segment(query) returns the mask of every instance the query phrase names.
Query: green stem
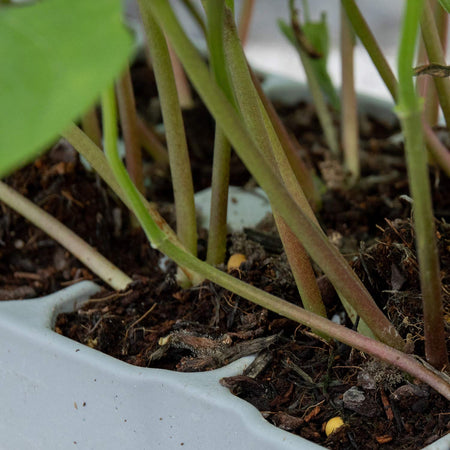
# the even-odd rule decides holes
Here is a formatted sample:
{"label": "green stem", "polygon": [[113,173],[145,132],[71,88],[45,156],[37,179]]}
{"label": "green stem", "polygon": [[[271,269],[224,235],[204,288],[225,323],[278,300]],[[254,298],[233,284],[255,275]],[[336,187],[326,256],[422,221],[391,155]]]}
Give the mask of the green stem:
{"label": "green stem", "polygon": [[160,163],[164,166],[168,166],[169,162],[168,154],[167,150],[150,127],[146,123],[138,114],[137,119],[137,123],[140,141],[142,146],[155,161]]}
{"label": "green stem", "polygon": [[423,1],[406,2],[398,61],[399,85],[399,98],[397,108],[405,138],[405,147],[410,188],[414,204],[414,225],[416,236],[416,242],[420,273],[425,329],[425,351],[428,362],[439,369],[448,364],[448,357],[446,348],[438,255],[435,236],[434,218],[432,209],[430,184],[428,176],[427,157],[424,148],[424,143],[422,127],[422,105],[416,93],[413,81],[411,68],[413,63],[419,21],[422,11]]}
{"label": "green stem", "polygon": [[298,35],[295,31],[298,27],[297,17],[294,8],[293,1],[290,1],[292,27],[294,31],[295,38],[297,43],[296,48],[300,57],[305,73],[310,92],[315,106],[317,115],[326,139],[327,144],[331,152],[336,156],[340,154],[339,146],[339,142],[331,114],[328,108],[326,101],[315,72],[311,60],[309,56],[298,42]]}
{"label": "green stem", "polygon": [[[386,86],[391,94],[394,101],[397,101],[398,85],[396,78],[382,52],[372,33],[356,5],[355,0],[341,0],[344,7],[355,32],[365,47],[375,66]],[[427,147],[431,154],[439,153],[439,157],[436,157],[436,161],[444,171],[448,175],[449,167],[448,156],[444,155],[442,145],[439,146],[437,138],[431,129],[425,130],[426,140]]]}
{"label": "green stem", "polygon": [[116,84],[116,89],[123,137],[125,145],[125,156],[126,166],[131,178],[141,193],[144,193],[143,171],[141,148],[138,129],[136,109],[130,71],[128,66]]}
{"label": "green stem", "polygon": [[[84,132],[74,124],[73,124],[61,134],[89,163],[95,171],[128,208],[132,210],[132,206],[129,201],[122,188],[117,181],[106,159],[104,154],[88,137]],[[183,247],[175,233],[161,216],[157,210],[154,204],[150,203],[140,194],[140,198],[149,214],[151,215],[152,219],[163,231],[174,244],[180,247]],[[186,268],[182,268],[185,274],[194,285],[199,284],[202,280],[198,275],[193,273]]]}
{"label": "green stem", "polygon": [[194,108],[195,104],[190,86],[183,69],[176,54],[174,52],[169,42],[167,42],[167,45],[173,70],[176,88],[181,109],[189,109]]}
{"label": "green stem", "polygon": [[399,368],[430,385],[444,396],[450,400],[450,386],[443,379],[424,367],[410,356],[381,343],[361,335],[353,331],[274,296],[253,286],[243,282],[215,268],[176,246],[159,231],[148,214],[142,202],[138,192],[132,183],[120,159],[117,154],[115,128],[114,98],[112,88],[103,95],[102,99],[105,122],[105,149],[113,171],[128,198],[128,203],[133,206],[133,211],[139,220],[151,242],[163,252],[181,266],[186,266],[203,275],[211,281],[224,287],[232,292],[261,306],[314,329],[324,334],[332,336],[344,343],[381,359],[386,362]]}
{"label": "green stem", "polygon": [[[230,171],[231,146],[222,129],[216,124],[214,147],[211,192],[211,206],[206,262],[216,265],[224,262],[226,250],[227,222],[228,190]],[[217,83],[226,94],[230,101],[234,101],[232,90],[226,67],[223,43],[223,32],[224,0],[215,2],[207,1],[203,3],[207,18],[207,39],[210,57],[210,65],[212,73]]]}
{"label": "green stem", "polygon": [[162,0],[153,0],[144,4],[145,8],[149,8],[163,27],[197,91],[212,114],[219,123],[246,166],[250,169],[256,180],[266,192],[270,200],[311,256],[322,269],[333,284],[355,308],[359,314],[379,339],[397,348],[403,348],[404,343],[393,326],[378,308],[368,292],[340,253],[329,241],[317,225],[299,208],[265,161],[261,158],[259,150],[242,124],[242,120],[214,81],[197,51],[189,41],[174,15],[168,3]]}
{"label": "green stem", "polygon": [[[424,5],[423,12],[420,22],[422,35],[430,63],[446,65],[445,57],[440,38],[436,25],[433,12],[428,1],[426,1]],[[450,78],[439,78],[433,77],[434,82],[442,111],[446,122],[447,128],[450,128]]]}
{"label": "green stem", "polygon": [[352,25],[354,31],[363,44],[385,84],[394,99],[396,99],[397,93],[397,80],[372,33],[356,4],[355,0],[341,0],[343,6]]}
{"label": "green stem", "polygon": [[[425,120],[430,126],[434,126],[438,124],[439,114],[439,102],[435,86],[432,77],[418,77],[416,85],[418,93],[425,98],[425,103],[424,116]],[[438,0],[431,0],[430,6],[432,7],[441,44],[445,52],[447,40],[447,35],[448,15],[439,4]],[[428,57],[426,51],[423,37],[420,41],[420,45],[417,60],[417,66],[420,66],[429,63]]]}
{"label": "green stem", "polygon": [[228,188],[229,182],[231,149],[230,144],[226,136],[221,129],[219,125],[216,125],[214,144],[214,151],[212,173],[210,218],[206,260],[209,264],[216,265],[224,262],[226,251],[227,221],[228,193]]}
{"label": "green stem", "polygon": [[89,111],[84,114],[81,121],[82,128],[86,134],[98,147],[102,148],[102,138],[101,131],[98,118],[97,119],[96,108],[92,107]]}
{"label": "green stem", "polygon": [[141,200],[140,193],[131,181],[129,181],[129,176],[120,159],[117,149],[117,139],[118,135],[117,124],[117,114],[114,94],[114,90],[111,86],[102,96],[102,111],[104,139],[105,154],[109,164],[116,179],[127,199],[130,209],[135,212],[138,219],[141,223],[143,216],[146,219],[141,224],[145,230],[148,230],[150,242],[153,247],[158,248],[159,242],[168,239],[167,235],[161,231],[149,214],[148,214],[144,204]]}
{"label": "green stem", "polygon": [[149,47],[153,62],[153,67],[157,84],[166,134],[175,203],[177,226],[177,233],[184,246],[193,254],[197,254],[197,231],[193,185],[188,152],[182,117],[178,99],[174,76],[170,60],[169,53],[164,35],[148,9],[144,5],[144,0],[139,0],[139,6],[142,12],[142,16]]}
{"label": "green stem", "polygon": [[28,220],[47,234],[64,247],[78,259],[88,268],[110,286],[114,289],[119,290],[123,290],[133,281],[124,273],[72,231],[52,216],[8,186],[0,181],[0,200]]}
{"label": "green stem", "polygon": [[424,119],[422,122],[426,145],[432,156],[434,161],[435,161],[448,177],[450,177],[450,153],[448,149],[439,139],[436,134],[427,122]]}
{"label": "green stem", "polygon": [[197,7],[192,1],[193,0],[182,0],[182,2],[191,15],[194,20],[205,36],[206,36],[206,25],[201,14],[201,13]]}
{"label": "green stem", "polygon": [[[315,220],[314,215],[306,198],[297,181],[264,107],[254,86],[237,32],[231,12],[227,9],[226,14],[224,38],[227,60],[240,112],[248,130],[261,152],[261,156],[276,170],[276,175],[280,177],[288,190],[300,206],[309,213],[311,220]],[[276,205],[273,205],[276,224],[292,271],[305,308],[318,314],[326,316],[326,312],[308,255],[303,246],[281,216],[276,212]]]}
{"label": "green stem", "polygon": [[354,348],[378,358],[387,363],[395,366],[428,384],[445,397],[450,400],[450,385],[442,378],[423,366],[412,357],[389,346],[362,335],[343,326],[334,323],[329,320],[283,300],[231,276],[201,261],[187,253],[181,252],[170,241],[165,241],[159,248],[177,263],[185,265],[198,272],[211,281],[250,301],[278,314],[302,324],[323,334],[334,338]]}
{"label": "green stem", "polygon": [[270,100],[267,98],[257,77],[249,66],[250,72],[254,86],[269,118],[272,126],[278,138],[298,183],[301,187],[305,195],[313,210],[314,210],[318,199],[316,193],[312,176],[310,172],[301,158],[300,153],[300,145],[294,136],[289,134]]}
{"label": "green stem", "polygon": [[327,314],[316,279],[315,273],[312,267],[310,259],[304,247],[280,215],[275,210],[274,217],[283,245],[290,266],[292,271],[303,306],[306,310],[327,318]]}
{"label": "green stem", "polygon": [[344,156],[345,165],[350,174],[350,183],[353,184],[359,179],[360,175],[359,138],[357,101],[354,83],[354,34],[344,9],[341,5],[341,67],[342,79],[341,102],[341,139]]}

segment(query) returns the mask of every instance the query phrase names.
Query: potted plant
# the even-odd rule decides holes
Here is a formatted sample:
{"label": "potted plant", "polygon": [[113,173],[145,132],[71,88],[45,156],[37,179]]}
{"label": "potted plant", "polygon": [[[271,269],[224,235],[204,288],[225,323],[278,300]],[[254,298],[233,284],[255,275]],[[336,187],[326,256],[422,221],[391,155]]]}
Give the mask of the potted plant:
{"label": "potted plant", "polygon": [[[2,111],[3,117],[12,116],[11,125],[1,130],[2,148],[18,148],[13,154],[2,151],[2,176],[33,155],[58,132],[66,138],[131,210],[153,246],[178,264],[178,281],[186,286],[207,279],[240,297],[310,328],[315,336],[327,343],[334,339],[394,366],[431,387],[449,400],[450,386],[443,371],[448,364],[437,258],[422,130],[435,160],[447,174],[446,154],[428,125],[422,123],[418,99],[414,91],[411,71],[418,23],[423,2],[407,3],[400,48],[398,85],[390,73],[354,3],[343,2],[347,19],[368,49],[396,99],[404,134],[414,214],[424,313],[426,365],[411,356],[408,344],[377,305],[365,287],[320,227],[314,211],[317,198],[311,176],[293,151],[292,142],[272,110],[247,64],[233,22],[233,2],[204,2],[206,17],[206,36],[209,52],[209,68],[186,37],[168,3],[163,1],[139,2],[160,96],[175,195],[177,235],[170,230],[153,206],[142,197],[139,156],[133,141],[140,134],[130,88],[130,78],[126,69],[115,89],[110,84],[130,52],[130,39],[120,22],[120,13],[107,2],[79,2],[76,12],[59,0],[54,0],[24,7],[8,5],[0,18],[8,40],[2,40],[2,52],[22,63],[31,53],[37,66],[31,80],[25,72],[4,72],[5,84],[13,87]],[[230,145],[234,148],[270,200],[278,230],[303,303],[302,308],[234,277],[215,267],[225,259],[226,215]],[[216,120],[212,191],[212,204],[206,262],[196,257],[197,235],[192,180],[188,171],[189,163],[169,53],[164,35],[166,35],[196,90]],[[0,199],[52,235],[114,289],[125,289],[132,280],[67,229],[2,183],[0,187]],[[34,43],[26,34],[41,36],[36,17],[56,17],[55,10],[65,17],[64,32],[78,41],[80,24],[86,25],[84,45],[96,42],[95,52],[84,61],[86,46],[72,52],[71,45],[59,48],[52,36],[46,42],[56,43],[50,56],[46,45],[38,46],[38,53],[33,52]],[[20,134],[18,114],[30,99],[23,92],[28,83],[52,87],[52,96],[43,90],[42,102],[52,100],[38,125],[25,134]],[[355,117],[350,116],[354,99],[351,89],[344,81],[342,107],[347,127],[343,132],[346,163],[353,184],[359,180],[359,162],[355,144]],[[314,261],[336,290],[343,306],[354,323],[355,331],[329,320],[310,258]],[[101,89],[104,156],[95,143],[95,132],[88,138],[75,124],[65,128],[70,120],[85,109]],[[61,107],[61,95],[87,76],[79,68],[98,62],[102,68],[107,62],[95,60],[112,44],[116,50],[107,70],[98,73],[89,89],[72,93],[67,107]],[[123,367],[102,356],[99,362],[90,361],[89,381],[96,383],[95,371],[99,371],[109,387]],[[36,324],[51,321],[47,311],[55,306],[55,299],[40,302],[48,315],[41,317],[35,302],[29,303],[31,320],[23,334],[27,334]],[[116,96],[119,104],[122,133],[126,145],[128,173],[117,152],[118,138]],[[422,28],[429,56],[439,45],[425,32],[433,28],[426,2]],[[300,27],[293,11],[291,27],[293,40],[303,58],[308,40],[302,40]],[[321,116],[330,150],[339,151],[326,109],[322,108]],[[277,433],[267,448],[295,445],[299,440]],[[192,399],[202,397],[193,381],[195,391],[186,400],[197,423],[206,420],[206,415],[195,415]],[[68,365],[77,365],[73,353],[92,352],[74,344],[64,357]],[[83,412],[81,420],[91,420],[86,412],[91,401],[74,400],[74,410]],[[148,377],[138,368],[131,376],[130,384],[137,386],[136,399],[142,397],[137,379]],[[46,62],[56,56],[56,49],[62,62],[68,64],[67,73]],[[44,75],[51,69],[68,77],[48,84]],[[29,381],[24,395],[43,394],[38,385]],[[49,339],[58,347],[61,339],[45,331],[37,344]],[[105,17],[104,35],[96,36],[98,17]],[[229,367],[205,380],[234,374],[235,367]],[[155,372],[153,382],[172,379],[172,375]],[[14,336],[14,312],[4,314]],[[95,130],[95,118],[86,116],[86,130]],[[31,357],[29,352],[9,364],[22,364]],[[126,414],[134,408],[137,401],[130,396],[131,405]],[[256,420],[251,426],[268,429]],[[18,353],[13,344],[6,354]],[[85,289],[91,293],[97,289],[89,284]],[[26,78],[13,83],[16,74]],[[69,304],[74,302],[73,294],[67,294]],[[19,344],[22,339],[20,331],[14,341]],[[104,395],[111,399],[112,392],[108,388]],[[62,32],[52,22],[53,32]],[[257,440],[259,431],[248,436]],[[111,422],[98,425],[110,429]],[[441,105],[446,97],[442,86]],[[121,402],[117,393],[112,402]],[[225,408],[225,416],[234,405]]]}

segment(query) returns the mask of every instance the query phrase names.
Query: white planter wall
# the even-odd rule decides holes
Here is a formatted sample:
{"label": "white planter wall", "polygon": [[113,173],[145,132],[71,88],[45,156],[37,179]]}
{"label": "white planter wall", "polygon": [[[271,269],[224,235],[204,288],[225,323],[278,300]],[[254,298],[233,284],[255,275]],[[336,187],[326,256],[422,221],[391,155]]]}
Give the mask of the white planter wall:
{"label": "white planter wall", "polygon": [[219,378],[240,374],[252,358],[244,358],[224,368],[210,372],[187,374],[132,366],[60,335],[50,330],[56,316],[61,311],[71,311],[100,288],[91,282],[81,282],[58,293],[40,299],[0,302],[0,399],[0,448],[5,450],[106,449],[112,450],[135,449],[163,449],[222,450],[317,449],[321,447],[278,429],[267,423],[253,406],[237,398],[219,384]]}

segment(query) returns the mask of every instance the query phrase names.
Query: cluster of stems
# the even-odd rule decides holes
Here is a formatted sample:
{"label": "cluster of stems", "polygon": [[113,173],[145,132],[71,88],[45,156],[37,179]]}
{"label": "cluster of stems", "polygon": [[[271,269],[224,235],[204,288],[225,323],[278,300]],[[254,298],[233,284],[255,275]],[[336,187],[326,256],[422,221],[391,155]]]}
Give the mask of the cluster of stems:
{"label": "cluster of stems", "polygon": [[[195,284],[207,279],[261,306],[307,326],[327,339],[335,339],[396,366],[428,384],[450,400],[450,386],[445,379],[404,352],[406,344],[343,257],[323,232],[314,213],[316,197],[312,177],[296,154],[296,145],[282,124],[247,63],[240,39],[246,36],[252,1],[245,2],[240,29],[235,25],[233,0],[203,0],[205,21],[188,0],[184,2],[192,11],[205,35],[209,52],[209,67],[185,34],[167,0],[138,0],[159,93],[167,143],[166,153],[136,112],[129,70],[125,71],[115,86],[109,86],[101,97],[103,141],[95,110],[86,114],[82,122],[84,132],[73,124],[62,134],[87,160],[130,209],[148,237],[151,245],[178,263],[185,281]],[[428,120],[423,119],[422,106],[413,82],[412,68],[419,22],[427,55],[432,62],[443,63],[443,49],[430,0],[406,2],[399,52],[398,81],[387,63],[354,0],[341,0],[341,43],[344,67],[341,103],[342,127],[340,144],[308,55],[295,32],[293,37],[319,105],[319,111],[331,152],[338,158],[341,149],[353,183],[357,183],[360,174],[358,151],[358,125],[353,78],[353,48],[356,34],[366,48],[397,104],[397,111],[404,131],[407,166],[414,207],[414,220],[424,311],[426,354],[428,362],[440,370],[448,365],[444,328],[439,268],[427,165],[426,145],[436,164],[440,164],[445,173],[450,174],[448,152],[436,138]],[[304,309],[240,281],[215,267],[224,260],[226,249],[226,214],[231,147],[235,150],[269,198],[277,227],[303,303]],[[197,258],[197,233],[192,178],[179,98],[180,88],[173,71],[173,61],[180,62],[190,81],[216,121],[212,183],[211,223],[206,263]],[[142,174],[141,147],[148,147],[155,158],[170,165],[175,201],[177,228],[176,235],[143,196],[144,184]],[[318,265],[334,286],[349,315],[359,326],[357,332],[328,321],[311,261]],[[73,250],[93,270],[102,270],[102,278],[117,289],[124,288],[131,280],[61,228],[55,227],[54,236],[64,233]],[[0,183],[0,199],[21,212],[43,229],[52,220],[41,216],[15,192]],[[436,92],[446,120],[450,118],[448,82],[436,82]],[[126,150],[126,169],[117,150],[119,117]],[[292,29],[299,28],[291,1]]]}

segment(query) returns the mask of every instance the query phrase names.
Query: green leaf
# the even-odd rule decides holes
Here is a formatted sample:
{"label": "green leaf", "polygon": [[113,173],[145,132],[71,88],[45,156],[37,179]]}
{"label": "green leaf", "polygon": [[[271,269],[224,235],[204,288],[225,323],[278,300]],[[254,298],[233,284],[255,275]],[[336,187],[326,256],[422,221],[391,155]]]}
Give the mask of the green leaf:
{"label": "green leaf", "polygon": [[124,67],[132,50],[132,38],[122,21],[121,0],[46,0],[28,6],[16,7],[8,6],[0,8],[0,59],[2,66],[0,73],[0,178],[37,156],[71,121],[79,116],[92,105],[106,86],[111,83]]}
{"label": "green leaf", "polygon": [[[302,30],[308,42],[314,49],[316,53],[322,56],[319,58],[309,58],[321,90],[327,98],[330,103],[336,110],[340,110],[340,101],[327,70],[327,60],[329,49],[329,40],[328,29],[325,15],[322,15],[322,22],[308,22],[302,25]],[[278,25],[280,30],[292,45],[296,47],[298,51],[301,51],[296,39],[295,33],[291,26],[281,19],[278,19]]]}
{"label": "green leaf", "polygon": [[277,22],[278,26],[280,30],[284,35],[290,43],[291,45],[295,46],[296,44],[295,36],[294,31],[293,31],[291,26],[286,23],[283,19],[278,19]]}
{"label": "green leaf", "polygon": [[322,13],[321,20],[316,22],[310,21],[305,22],[302,27],[303,31],[311,44],[322,57],[318,59],[312,59],[311,61],[315,72],[322,90],[327,97],[330,103],[336,110],[340,110],[340,101],[330,77],[327,68],[327,60],[329,52],[329,35],[327,22],[325,13]]}
{"label": "green leaf", "polygon": [[329,51],[329,37],[328,28],[326,20],[326,14],[322,12],[321,20],[316,22],[310,21],[305,22],[302,26],[302,29],[309,41],[311,43],[318,53],[320,53],[325,60],[327,59]]}
{"label": "green leaf", "polygon": [[441,7],[448,13],[450,13],[450,0],[439,0]]}

